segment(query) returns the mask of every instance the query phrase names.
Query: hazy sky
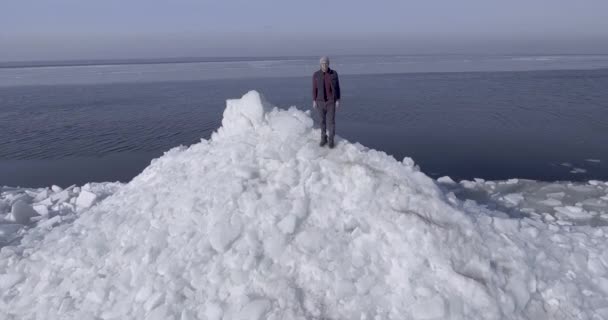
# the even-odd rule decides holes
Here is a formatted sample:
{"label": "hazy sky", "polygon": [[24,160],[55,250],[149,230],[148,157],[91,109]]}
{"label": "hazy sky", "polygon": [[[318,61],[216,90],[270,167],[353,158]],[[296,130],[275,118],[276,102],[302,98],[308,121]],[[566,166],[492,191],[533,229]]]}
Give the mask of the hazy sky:
{"label": "hazy sky", "polygon": [[356,0],[306,1],[272,0],[0,0],[0,61],[77,59],[135,58],[207,56],[296,55],[391,53],[608,53],[608,0],[435,0],[417,1],[399,0],[370,1]]}

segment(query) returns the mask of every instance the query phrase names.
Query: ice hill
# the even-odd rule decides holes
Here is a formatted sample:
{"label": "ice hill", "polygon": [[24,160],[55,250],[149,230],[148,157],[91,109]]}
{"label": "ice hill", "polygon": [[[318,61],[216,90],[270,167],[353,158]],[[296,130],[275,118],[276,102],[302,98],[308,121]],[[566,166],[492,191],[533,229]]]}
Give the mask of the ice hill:
{"label": "ice hill", "polygon": [[[608,319],[607,227],[564,226],[526,217],[514,217],[457,199],[420,171],[409,157],[400,162],[384,153],[339,139],[336,149],[320,148],[310,114],[292,107],[285,111],[273,107],[253,90],[240,99],[228,100],[221,127],[208,141],[168,151],[129,183],[118,187],[112,195],[89,208],[95,197],[90,185],[84,199],[72,189],[64,201],[85,208],[63,223],[44,221],[44,231],[26,233],[18,243],[0,249],[0,318],[5,319]],[[23,202],[11,210],[14,219],[33,214]]]}

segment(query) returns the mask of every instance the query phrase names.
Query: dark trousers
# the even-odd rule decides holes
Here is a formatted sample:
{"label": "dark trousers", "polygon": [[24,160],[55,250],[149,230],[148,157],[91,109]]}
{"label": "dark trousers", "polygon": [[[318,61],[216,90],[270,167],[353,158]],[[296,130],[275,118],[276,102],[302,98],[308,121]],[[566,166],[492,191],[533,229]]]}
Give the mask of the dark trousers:
{"label": "dark trousers", "polygon": [[335,134],[335,101],[317,101],[317,110],[321,127],[321,138],[325,141],[329,136],[329,141],[333,141]]}

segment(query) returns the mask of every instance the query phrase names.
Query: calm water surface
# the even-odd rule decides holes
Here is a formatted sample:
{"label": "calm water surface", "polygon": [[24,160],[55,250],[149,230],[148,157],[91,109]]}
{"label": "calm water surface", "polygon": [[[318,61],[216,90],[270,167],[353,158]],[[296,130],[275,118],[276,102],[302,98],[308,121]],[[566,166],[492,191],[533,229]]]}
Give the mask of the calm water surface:
{"label": "calm water surface", "polygon": [[[337,119],[339,136],[389,153],[399,160],[406,156],[414,159],[426,173],[434,177],[448,175],[456,179],[484,178],[489,179],[525,178],[543,180],[608,180],[608,69],[585,70],[546,70],[507,72],[454,72],[366,74],[342,73],[343,101]],[[303,109],[310,108],[310,77],[297,76],[250,77],[223,79],[152,81],[120,81],[116,83],[54,84],[0,85],[0,185],[33,187],[37,186],[82,184],[93,181],[128,181],[164,151],[181,144],[188,145],[209,137],[219,126],[226,99],[239,97],[250,89],[260,90],[270,102],[281,107],[297,106]]]}

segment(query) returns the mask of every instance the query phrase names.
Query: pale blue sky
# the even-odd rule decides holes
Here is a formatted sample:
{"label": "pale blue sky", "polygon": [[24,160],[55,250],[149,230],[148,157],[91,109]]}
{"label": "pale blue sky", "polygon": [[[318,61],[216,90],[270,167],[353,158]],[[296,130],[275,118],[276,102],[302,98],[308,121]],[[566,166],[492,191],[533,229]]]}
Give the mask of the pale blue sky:
{"label": "pale blue sky", "polygon": [[515,0],[503,1],[485,0],[369,1],[355,0],[309,1],[250,0],[198,0],[0,0],[0,61],[31,60],[131,58],[202,56],[297,55],[392,53],[608,53],[608,0]]}

